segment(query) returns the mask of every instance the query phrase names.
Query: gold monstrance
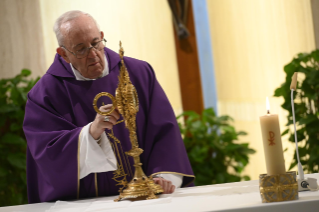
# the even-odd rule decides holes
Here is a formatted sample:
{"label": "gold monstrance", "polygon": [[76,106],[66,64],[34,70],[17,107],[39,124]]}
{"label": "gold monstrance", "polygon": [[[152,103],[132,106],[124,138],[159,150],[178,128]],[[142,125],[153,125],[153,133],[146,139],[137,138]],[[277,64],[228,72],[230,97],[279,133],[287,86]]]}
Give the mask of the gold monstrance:
{"label": "gold monstrance", "polygon": [[[118,201],[123,199],[143,197],[147,199],[155,199],[157,198],[155,194],[163,193],[163,190],[161,186],[154,183],[151,176],[149,179],[145,174],[141,167],[140,157],[139,156],[143,153],[143,149],[139,148],[136,132],[136,115],[139,109],[139,104],[137,92],[134,86],[131,81],[123,59],[124,55],[124,50],[120,41],[120,48],[119,53],[121,60],[121,64],[119,77],[119,83],[115,93],[115,97],[107,92],[103,92],[96,95],[93,102],[93,106],[96,112],[102,115],[106,116],[111,114],[117,106],[119,112],[123,117],[126,127],[129,131],[129,135],[132,146],[132,149],[125,154],[133,157],[135,170],[134,176],[132,180],[127,184],[124,180],[122,184],[124,186],[119,190],[120,194],[118,198],[113,201]],[[112,100],[113,104],[111,110],[107,112],[103,112],[98,109],[97,104],[97,100],[102,96],[108,96]],[[125,172],[122,174],[126,176]],[[124,172],[124,169],[121,170]]]}

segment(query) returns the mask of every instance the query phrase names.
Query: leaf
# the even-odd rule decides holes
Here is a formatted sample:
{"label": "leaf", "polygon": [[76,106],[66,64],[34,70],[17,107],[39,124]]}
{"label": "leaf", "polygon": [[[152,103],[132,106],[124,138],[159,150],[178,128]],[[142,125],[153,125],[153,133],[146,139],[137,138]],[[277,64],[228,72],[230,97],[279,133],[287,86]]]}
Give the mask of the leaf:
{"label": "leaf", "polygon": [[[203,111],[201,115],[198,114],[193,111],[187,111],[177,117],[178,120],[183,116],[185,121],[184,124],[179,123],[179,126],[189,158],[191,164],[196,178],[195,185],[205,185],[213,183],[221,183],[239,181],[244,178],[238,174],[242,172],[248,163],[249,159],[248,155],[252,154],[256,151],[248,147],[248,143],[239,144],[235,142],[239,136],[247,135],[247,133],[243,131],[237,132],[234,127],[230,123],[233,119],[229,116],[225,115],[217,117],[212,107]],[[238,175],[233,175],[228,172],[233,169],[237,171]]]}
{"label": "leaf", "polygon": [[26,142],[25,139],[24,139],[19,136],[15,134],[10,133],[6,133],[1,139],[1,142],[14,145],[19,145],[26,146]]}
{"label": "leaf", "polygon": [[28,79],[27,78],[32,73],[26,69],[21,71],[21,73],[12,78],[6,79],[0,79],[0,153],[0,206],[5,206],[23,204],[27,203],[26,171],[26,142],[24,138],[24,133],[22,129],[22,125],[24,116],[24,109],[27,99],[27,94],[38,80]]}
{"label": "leaf", "polygon": [[293,162],[292,162],[288,170],[290,171],[291,170],[297,165],[297,162],[295,161]]}
{"label": "leaf", "polygon": [[196,130],[200,130],[198,129],[202,127],[202,126],[200,121],[195,121],[191,123],[191,125],[192,129]]}
{"label": "leaf", "polygon": [[243,149],[245,150],[243,152],[247,154],[253,154],[257,152],[253,149],[249,149],[251,148],[247,149]]}
{"label": "leaf", "polygon": [[284,88],[282,87],[278,88],[277,88],[274,93],[274,96],[277,97],[283,96],[285,93]]}
{"label": "leaf", "polygon": [[236,144],[231,143],[229,144],[225,147],[226,150],[231,151],[235,150],[240,148],[240,146]]}
{"label": "leaf", "polygon": [[4,126],[6,122],[6,117],[2,116],[0,116],[0,127]]}
{"label": "leaf", "polygon": [[312,122],[318,121],[318,118],[315,116],[308,116],[304,118],[302,118],[300,119],[298,123],[300,124],[298,125],[310,124]]}
{"label": "leaf", "polygon": [[5,104],[7,105],[0,105],[0,113],[5,114],[11,112],[13,112],[19,110],[19,108],[14,105],[10,104]]}
{"label": "leaf", "polygon": [[238,134],[236,135],[248,135],[247,132],[242,131],[240,131],[236,133]]}
{"label": "leaf", "polygon": [[219,173],[216,175],[216,181],[217,183],[221,183],[225,182],[225,176],[223,174]]}
{"label": "leaf", "polygon": [[246,181],[250,181],[251,178],[249,176],[245,175],[244,177],[243,175],[243,179]]}
{"label": "leaf", "polygon": [[20,172],[20,177],[22,181],[25,185],[27,185],[27,181],[26,172]]}
{"label": "leaf", "polygon": [[315,61],[319,62],[319,51],[318,50],[314,50],[316,51],[311,52],[311,55]]}
{"label": "leaf", "polygon": [[21,75],[26,76],[27,76],[31,75],[31,71],[28,69],[22,69],[21,74]]}
{"label": "leaf", "polygon": [[13,166],[18,168],[23,169],[25,170],[26,168],[26,155],[22,153],[14,153],[10,155],[7,158],[8,162]]}
{"label": "leaf", "polygon": [[284,70],[288,76],[286,77],[290,76],[291,77],[296,70],[298,66],[296,63],[296,62],[295,58],[292,62],[284,66]]}
{"label": "leaf", "polygon": [[287,129],[280,135],[283,136],[289,133],[289,129]]}
{"label": "leaf", "polygon": [[10,96],[14,104],[19,105],[20,101],[20,94],[17,88],[16,87],[12,87],[11,90],[11,96]]}
{"label": "leaf", "polygon": [[0,177],[3,177],[7,175],[8,173],[9,172],[5,169],[1,167],[0,168]]}
{"label": "leaf", "polygon": [[10,125],[10,129],[11,131],[15,131],[22,130],[22,124],[20,125],[16,124],[18,123],[13,123]]}

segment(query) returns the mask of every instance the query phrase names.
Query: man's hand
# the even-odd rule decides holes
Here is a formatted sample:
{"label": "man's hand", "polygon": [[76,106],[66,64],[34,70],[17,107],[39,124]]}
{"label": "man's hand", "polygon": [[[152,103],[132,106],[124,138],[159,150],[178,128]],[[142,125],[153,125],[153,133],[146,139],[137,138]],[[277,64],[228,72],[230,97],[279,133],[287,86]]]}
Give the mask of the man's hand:
{"label": "man's hand", "polygon": [[[89,131],[92,136],[96,141],[106,129],[112,129],[115,124],[120,117],[120,115],[116,109],[109,115],[108,114],[109,121],[103,121],[105,120],[105,116],[98,114],[96,115],[95,119],[92,123]],[[111,109],[112,105],[113,104],[109,104],[100,107],[99,110],[103,112],[107,112]]]}
{"label": "man's hand", "polygon": [[162,187],[164,191],[163,194],[170,194],[174,192],[175,191],[175,187],[176,186],[172,185],[172,182],[163,178],[153,178],[154,183],[157,184],[161,185],[161,187]]}

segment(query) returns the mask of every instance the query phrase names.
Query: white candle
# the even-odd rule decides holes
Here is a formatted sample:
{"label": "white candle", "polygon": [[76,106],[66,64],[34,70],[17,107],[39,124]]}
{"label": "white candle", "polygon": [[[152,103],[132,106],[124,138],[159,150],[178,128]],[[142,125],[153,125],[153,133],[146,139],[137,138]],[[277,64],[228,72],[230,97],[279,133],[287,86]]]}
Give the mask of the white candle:
{"label": "white candle", "polygon": [[263,116],[260,116],[260,122],[263,141],[264,152],[266,164],[267,172],[268,175],[284,174],[286,173],[284,157],[283,156],[283,152],[279,122],[278,115],[276,114],[270,114],[270,109],[269,105],[268,96],[266,100],[267,114]]}

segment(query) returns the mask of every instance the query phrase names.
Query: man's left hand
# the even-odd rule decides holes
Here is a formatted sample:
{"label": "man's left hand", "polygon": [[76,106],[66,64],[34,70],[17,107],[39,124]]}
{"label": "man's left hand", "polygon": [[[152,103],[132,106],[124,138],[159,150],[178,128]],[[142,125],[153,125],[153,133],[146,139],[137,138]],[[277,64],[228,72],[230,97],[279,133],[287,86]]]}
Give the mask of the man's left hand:
{"label": "man's left hand", "polygon": [[174,192],[175,191],[175,187],[176,186],[172,185],[172,182],[163,178],[153,178],[154,183],[157,184],[161,185],[161,187],[162,187],[164,191],[163,194],[170,194]]}

